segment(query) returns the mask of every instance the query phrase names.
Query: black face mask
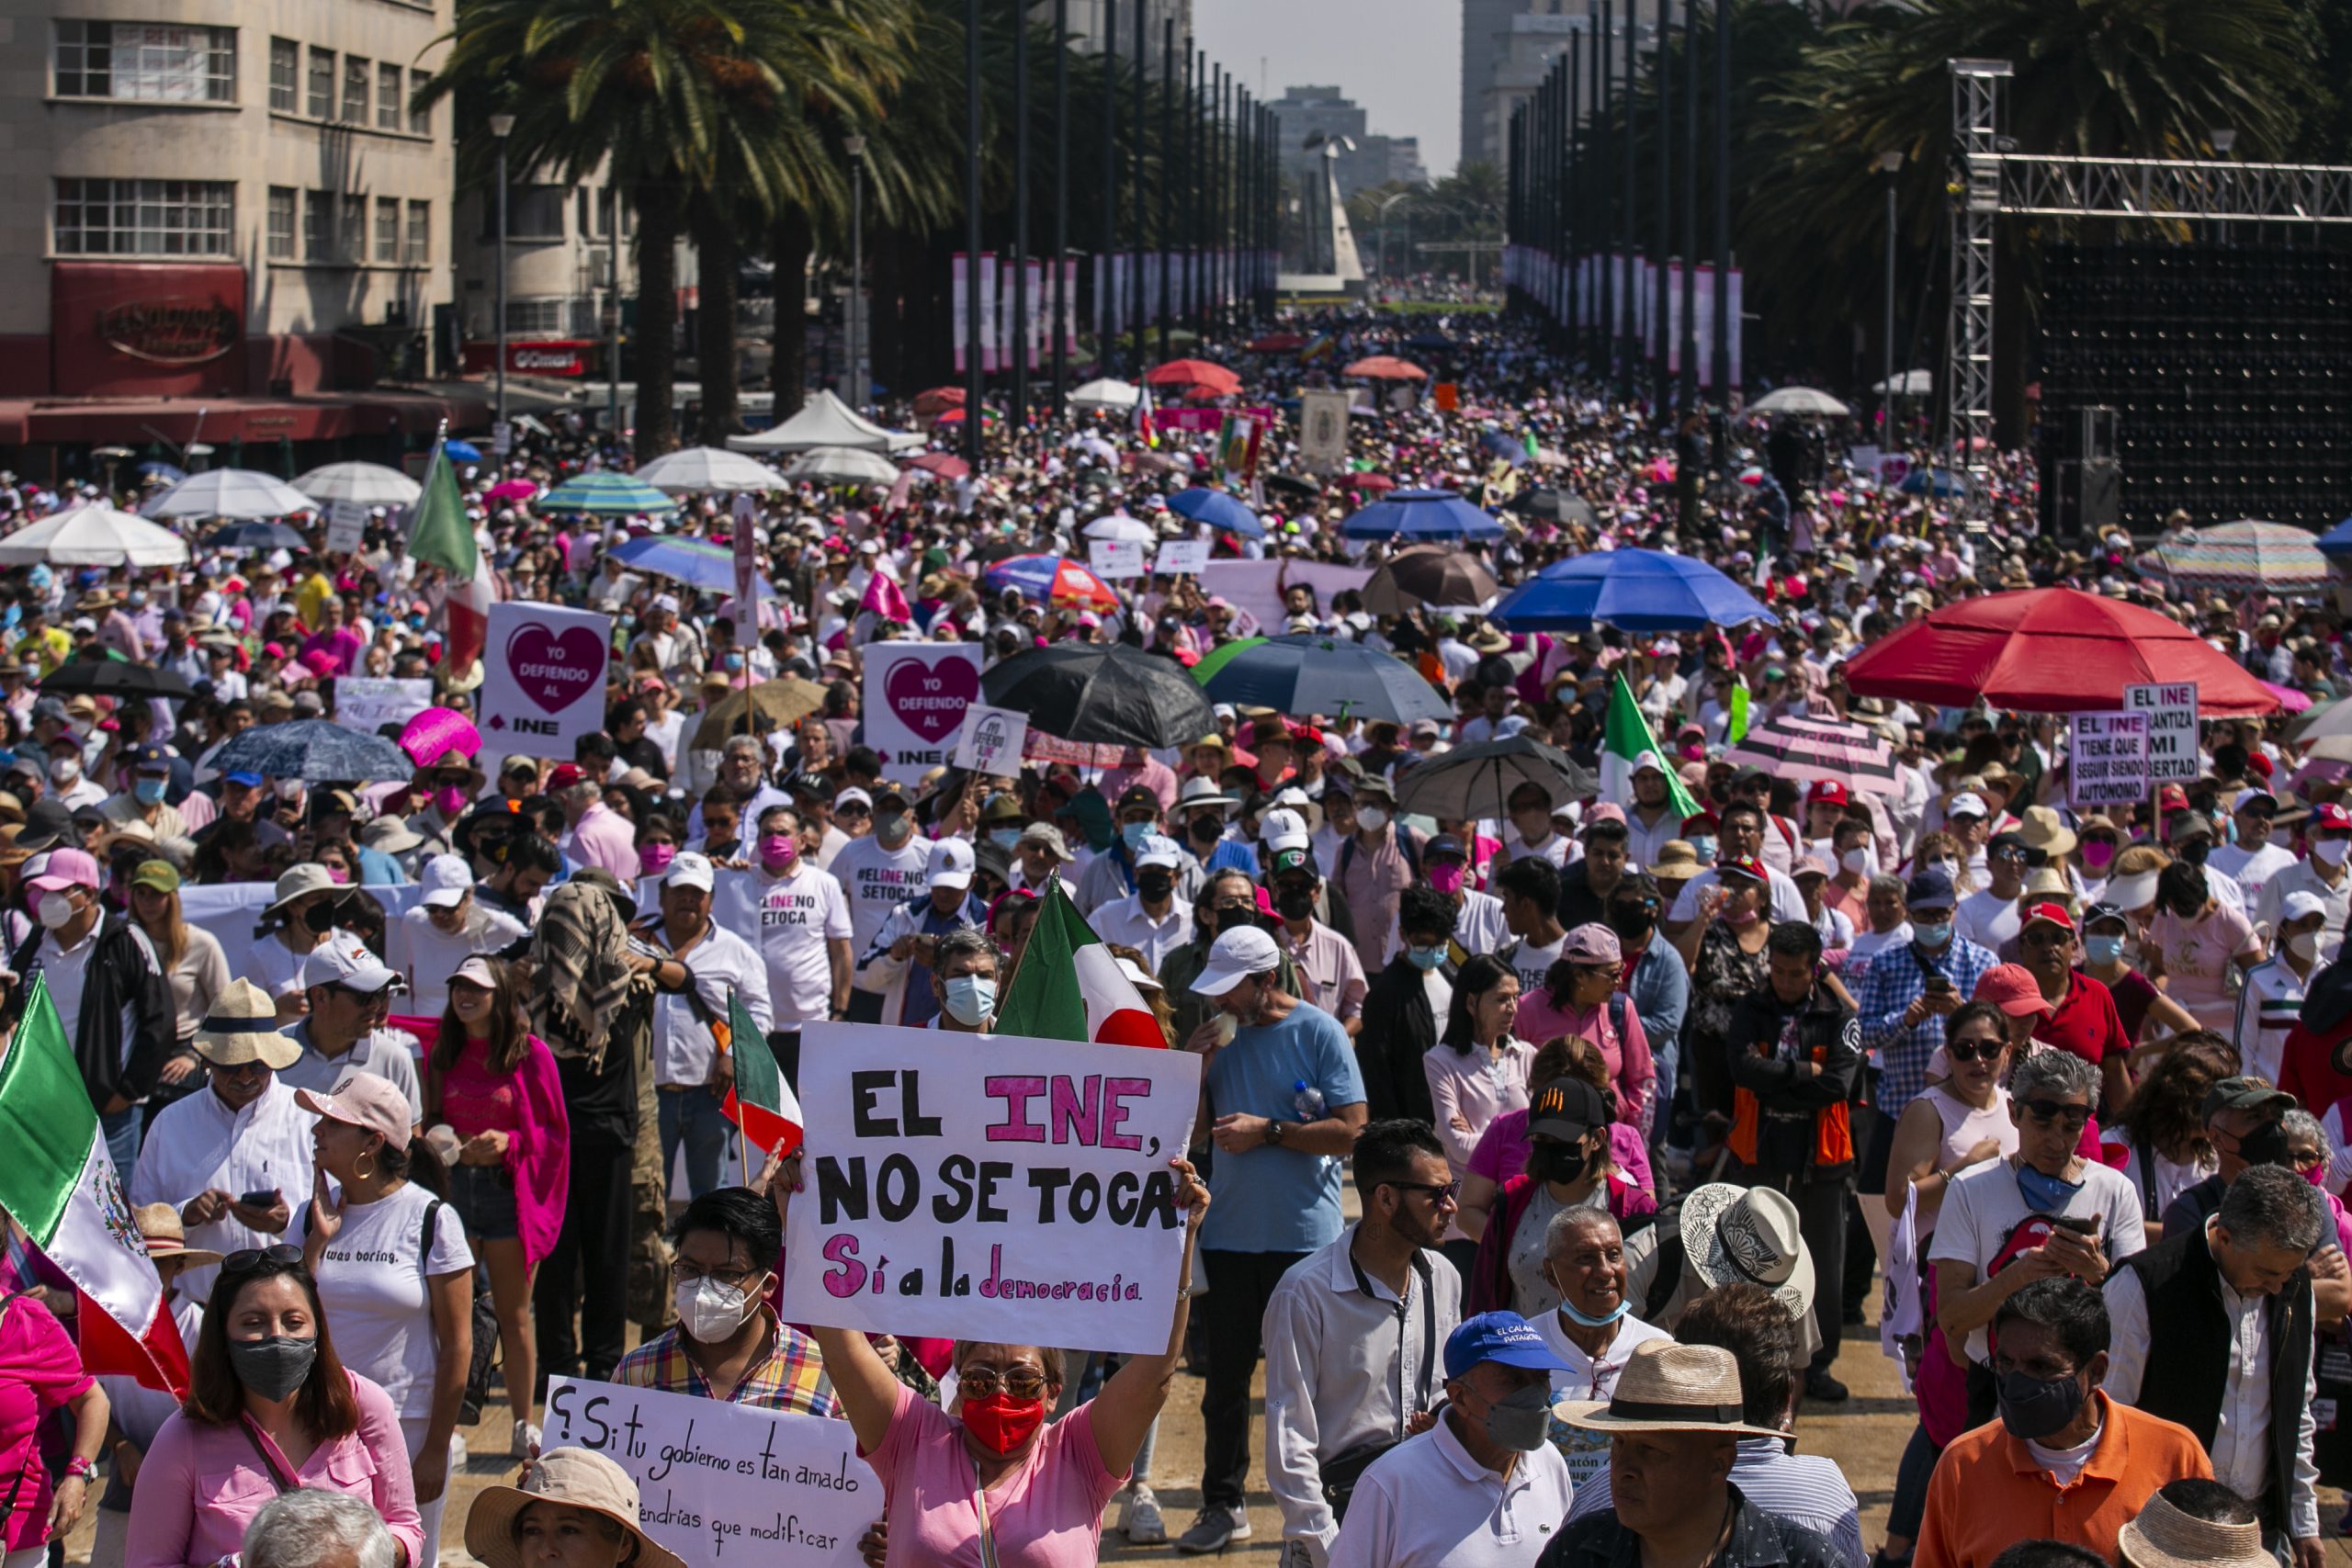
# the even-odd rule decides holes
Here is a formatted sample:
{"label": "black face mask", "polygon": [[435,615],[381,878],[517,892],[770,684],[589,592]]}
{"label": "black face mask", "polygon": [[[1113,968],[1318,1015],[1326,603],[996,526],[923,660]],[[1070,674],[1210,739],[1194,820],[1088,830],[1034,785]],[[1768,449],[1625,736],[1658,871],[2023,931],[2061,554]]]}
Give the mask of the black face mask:
{"label": "black face mask", "polygon": [[1157,902],[1170,897],[1175,883],[1172,875],[1163,871],[1156,870],[1139,874],[1137,878],[1137,888],[1147,900]]}
{"label": "black face mask", "polygon": [[1599,1156],[1597,1153],[1590,1154],[1576,1144],[1555,1144],[1545,1145],[1540,1152],[1542,1174],[1549,1181],[1568,1184],[1580,1180],[1589,1173]]}
{"label": "black face mask", "polygon": [[1312,914],[1315,901],[1315,892],[1303,888],[1288,888],[1278,892],[1273,899],[1276,911],[1286,920],[1298,920],[1306,919]]}
{"label": "black face mask", "polygon": [[2287,1166],[2290,1160],[2290,1142],[2280,1122],[2268,1122],[2239,1139],[2239,1154],[2249,1166]]}
{"label": "black face mask", "polygon": [[1209,933],[1212,938],[1227,931],[1258,925],[1260,921],[1259,913],[1252,908],[1231,908],[1212,910],[1209,922]]}
{"label": "black face mask", "polygon": [[1223,834],[1223,825],[1216,818],[1206,816],[1197,816],[1189,823],[1188,831],[1191,838],[1205,842],[1214,841]]}
{"label": "black face mask", "polygon": [[2189,864],[2201,867],[2205,864],[2212,848],[2212,841],[2210,838],[2197,837],[2179,846],[2179,858]]}
{"label": "black face mask", "polygon": [[1638,942],[1645,941],[1655,927],[1655,917],[1646,904],[1612,906],[1609,911],[1608,921],[1610,928],[1623,942]]}
{"label": "black face mask", "polygon": [[333,929],[334,922],[334,908],[331,902],[322,902],[312,906],[304,912],[303,923],[311,932],[323,932]]}
{"label": "black face mask", "polygon": [[2015,1437],[2034,1442],[2060,1432],[2075,1419],[2087,1393],[2076,1375],[2045,1381],[2014,1370],[1996,1376],[1996,1405],[2003,1426]]}

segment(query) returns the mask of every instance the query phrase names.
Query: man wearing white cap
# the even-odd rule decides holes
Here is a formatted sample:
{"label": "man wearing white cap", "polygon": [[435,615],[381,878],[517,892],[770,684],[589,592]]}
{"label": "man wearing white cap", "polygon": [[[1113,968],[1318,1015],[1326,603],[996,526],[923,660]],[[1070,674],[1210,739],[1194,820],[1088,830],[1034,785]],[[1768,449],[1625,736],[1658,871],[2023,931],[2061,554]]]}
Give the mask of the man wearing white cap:
{"label": "man wearing white cap", "polygon": [[697,1197],[719,1185],[729,1128],[720,1108],[735,1074],[731,1056],[719,1047],[712,1024],[729,1020],[730,1001],[740,997],[763,1035],[774,1027],[766,962],[753,946],[709,918],[716,873],[708,857],[692,852],[677,854],[662,880],[660,914],[643,919],[633,930],[637,937],[687,969],[687,983],[656,997],[653,1020],[653,1061],[664,1176],[674,1167],[680,1144],[685,1145],[689,1197]]}
{"label": "man wearing white cap", "polygon": [[2307,890],[2286,893],[2279,902],[2279,923],[2270,956],[2245,972],[2232,1033],[2244,1075],[2278,1083],[2286,1038],[2298,1021],[2312,977],[2317,971],[2327,908],[2319,897]]}
{"label": "man wearing white cap", "polygon": [[2278,804],[2276,796],[2265,789],[2252,788],[2238,790],[2231,802],[2236,832],[2233,842],[2212,848],[2207,859],[2208,869],[2235,881],[2249,906],[2256,902],[2268,878],[2296,863],[2292,852],[2273,841],[2272,834]]}
{"label": "man wearing white cap", "polygon": [[859,988],[881,995],[879,1022],[910,1026],[925,1026],[939,1010],[931,977],[938,939],[960,926],[985,927],[988,909],[970,891],[977,863],[974,850],[967,840],[952,838],[934,840],[929,847],[925,874],[925,891],[900,903],[887,915],[860,959],[855,980]]}
{"label": "man wearing white cap", "polygon": [[382,1026],[394,992],[407,989],[401,976],[382,963],[356,934],[337,928],[303,962],[300,981],[310,1008],[306,1015],[287,1024],[282,1032],[300,1049],[300,1055],[279,1073],[288,1087],[327,1092],[352,1072],[368,1072],[392,1081],[408,1100],[413,1121],[423,1123],[423,1101],[416,1064],[424,1051],[413,1034]]}
{"label": "man wearing white cap", "polygon": [[706,660],[699,638],[690,623],[680,621],[680,600],[666,592],[656,595],[641,620],[639,630],[628,647],[633,657],[639,646],[650,646],[662,674],[674,684],[688,684],[701,674]]}
{"label": "man wearing white cap", "polygon": [[500,952],[529,934],[524,923],[476,898],[471,866],[463,854],[450,853],[434,857],[421,869],[421,901],[389,926],[387,941],[393,966],[406,974],[413,998],[410,1012],[437,1017],[447,1004],[447,976],[471,954]]}

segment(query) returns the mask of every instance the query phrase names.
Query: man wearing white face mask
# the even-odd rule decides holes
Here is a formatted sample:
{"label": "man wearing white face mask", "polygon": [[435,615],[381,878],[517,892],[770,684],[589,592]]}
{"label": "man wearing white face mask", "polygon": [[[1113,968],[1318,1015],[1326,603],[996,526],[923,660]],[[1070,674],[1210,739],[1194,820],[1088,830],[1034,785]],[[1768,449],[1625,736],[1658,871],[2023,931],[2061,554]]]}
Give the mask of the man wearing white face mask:
{"label": "man wearing white face mask", "polygon": [[931,972],[932,989],[940,1010],[927,1026],[947,1032],[981,1033],[990,1030],[999,996],[1000,967],[998,953],[984,931],[967,925],[938,938]]}
{"label": "man wearing white face mask", "polygon": [[2273,954],[2245,972],[2232,1033],[2245,1074],[2276,1083],[2279,1079],[2286,1037],[2298,1021],[2311,979],[2317,970],[2325,908],[2313,894],[2298,891],[2282,899]]}
{"label": "man wearing white face mask", "polygon": [[776,1411],[826,1416],[837,1414],[834,1395],[814,1341],[779,1321],[765,1301],[782,1252],[781,1221],[769,1199],[741,1186],[717,1189],[694,1199],[669,1231],[675,1254],[671,1273],[679,1322],[623,1357],[613,1376],[615,1382]]}
{"label": "man wearing white face mask", "polygon": [[2344,940],[2347,911],[2352,911],[2352,874],[2347,874],[2346,857],[2352,851],[2352,813],[2333,802],[2313,807],[2307,828],[2310,857],[2278,871],[2266,882],[2253,909],[2253,919],[2277,931],[2281,923],[2285,899],[2293,893],[2308,892],[2319,899],[2325,913],[2319,945],[2319,960],[2323,964],[2334,963]]}

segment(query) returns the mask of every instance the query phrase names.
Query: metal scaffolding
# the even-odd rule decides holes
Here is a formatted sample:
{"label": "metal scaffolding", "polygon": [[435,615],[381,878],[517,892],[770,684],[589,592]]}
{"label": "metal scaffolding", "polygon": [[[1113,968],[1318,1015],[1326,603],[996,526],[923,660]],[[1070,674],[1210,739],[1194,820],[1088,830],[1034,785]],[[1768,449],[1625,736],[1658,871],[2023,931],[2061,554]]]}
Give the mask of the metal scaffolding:
{"label": "metal scaffolding", "polygon": [[1989,457],[1992,450],[1995,251],[2000,193],[1996,146],[2001,81],[2014,74],[2011,63],[1998,61],[1951,61],[1954,161],[1946,190],[1951,236],[1950,345],[1946,446],[1965,471],[1967,487],[1962,517],[1968,525],[1983,527],[1988,516]]}

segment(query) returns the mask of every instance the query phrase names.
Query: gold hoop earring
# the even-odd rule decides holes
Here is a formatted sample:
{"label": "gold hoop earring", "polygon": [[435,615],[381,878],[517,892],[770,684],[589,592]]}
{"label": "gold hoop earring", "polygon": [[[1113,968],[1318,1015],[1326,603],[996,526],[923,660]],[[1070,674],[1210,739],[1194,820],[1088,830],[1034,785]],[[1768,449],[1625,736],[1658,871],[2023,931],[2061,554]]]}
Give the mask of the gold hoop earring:
{"label": "gold hoop earring", "polygon": [[369,1168],[364,1170],[355,1168],[355,1179],[367,1180],[371,1179],[375,1173],[370,1156],[363,1155],[361,1158],[369,1160]]}

